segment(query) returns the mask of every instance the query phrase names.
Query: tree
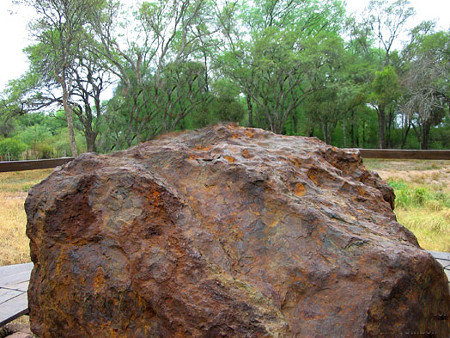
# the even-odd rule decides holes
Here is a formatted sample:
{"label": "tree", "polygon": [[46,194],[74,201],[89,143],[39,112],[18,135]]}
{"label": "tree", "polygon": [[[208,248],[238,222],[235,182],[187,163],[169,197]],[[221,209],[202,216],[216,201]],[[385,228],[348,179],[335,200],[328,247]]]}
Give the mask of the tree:
{"label": "tree", "polygon": [[[229,6],[224,9],[233,8],[228,13],[233,13],[221,21],[230,50],[225,51],[219,60],[221,69],[224,75],[232,78],[240,87],[247,98],[249,114],[249,123],[253,122],[253,108],[264,116],[265,123],[273,131],[279,133],[284,132],[284,126],[287,120],[296,110],[312,89],[309,83],[307,74],[314,62],[310,56],[308,49],[320,43],[321,33],[326,29],[330,31],[341,29],[338,23],[343,13],[342,7],[339,1],[313,2],[295,1],[277,1],[261,0],[255,2],[254,6],[245,6],[238,8]],[[234,17],[241,21],[238,25],[245,28],[237,32],[229,22]]]}
{"label": "tree", "polygon": [[[208,87],[205,67],[200,68],[196,66],[189,72],[185,66],[196,64],[192,62],[195,55],[201,54],[204,60],[211,32],[205,25],[210,19],[209,2],[205,0],[175,1],[168,3],[164,1],[143,2],[135,14],[133,28],[134,35],[125,40],[120,38],[119,33],[120,21],[118,21],[120,5],[112,2],[91,22],[97,43],[92,44],[92,48],[99,58],[106,60],[108,69],[119,78],[120,82],[117,93],[121,97],[115,100],[113,107],[120,110],[127,131],[125,141],[128,146],[154,136],[160,132],[173,130],[181,120],[197,107],[194,99],[199,96],[193,93],[199,88],[182,82],[199,83],[200,79],[196,71],[201,70],[204,89]],[[184,92],[187,105],[183,107],[166,101],[187,88],[192,92]],[[177,65],[183,69],[183,77],[179,72],[177,76],[170,65]],[[169,79],[172,86],[176,86],[177,90],[167,88]],[[181,82],[174,84],[174,78]],[[170,111],[162,110],[169,107]]]}
{"label": "tree", "polygon": [[[415,14],[414,8],[410,7],[408,0],[371,0],[364,14],[363,21],[359,24],[354,24],[352,28],[353,46],[359,49],[367,56],[373,55],[372,43],[378,42],[378,49],[376,55],[376,60],[378,61],[377,72],[371,80],[371,92],[370,101],[377,110],[378,120],[378,148],[385,148],[390,145],[390,135],[393,124],[395,107],[394,108],[393,101],[398,94],[398,89],[397,80],[395,77],[395,68],[386,68],[390,66],[394,67],[394,60],[398,59],[394,48],[397,41],[404,29],[405,25],[409,18]],[[391,94],[388,86],[383,88],[385,86],[393,85]],[[387,107],[391,110],[386,111]]]}
{"label": "tree", "polygon": [[14,138],[6,138],[8,139],[1,140],[0,143],[0,160],[18,160],[22,152],[26,149],[26,145],[22,142],[21,141]]}
{"label": "tree", "polygon": [[85,55],[81,54],[76,57],[74,65],[71,71],[73,82],[71,94],[73,111],[77,116],[83,127],[82,129],[85,136],[87,149],[88,152],[97,152],[97,147],[96,142],[99,131],[99,125],[101,121],[103,110],[101,98],[105,88],[110,85],[110,74],[94,56],[89,54]]}
{"label": "tree", "polygon": [[393,52],[393,48],[396,41],[401,34],[408,19],[416,14],[413,7],[409,7],[410,3],[409,0],[399,0],[395,1],[381,0],[371,0],[366,11],[364,25],[370,28],[378,42],[378,46],[380,53],[379,55],[382,66],[385,67],[390,64],[391,53]]}
{"label": "tree", "polygon": [[[74,56],[74,61],[71,67],[67,69],[67,75],[71,83],[71,91],[67,94],[69,98],[67,102],[73,114],[76,114],[81,124],[81,129],[85,136],[88,151],[96,151],[96,138],[98,134],[98,124],[102,113],[101,104],[101,96],[105,88],[110,85],[109,74],[96,58],[85,54],[88,50],[84,49]],[[48,47],[43,42],[25,48],[30,63],[30,67],[26,74],[18,79],[11,81],[6,91],[7,99],[2,102],[13,115],[37,112],[43,110],[51,111],[52,108],[57,108],[64,105],[64,97],[59,89],[60,85],[52,76],[48,76],[45,71],[46,63],[45,59],[48,54]]]}
{"label": "tree", "polygon": [[421,149],[428,149],[429,145],[430,131],[431,127],[439,124],[442,120],[448,111],[450,100],[450,87],[448,81],[448,76],[450,69],[449,57],[450,53],[449,32],[444,32],[432,33],[427,29],[422,36],[418,36],[417,31],[407,49],[410,58],[406,73],[403,77],[402,82],[406,90],[405,99],[402,106],[403,112],[412,122],[413,127],[418,128],[418,133]]}
{"label": "tree", "polygon": [[348,77],[346,67],[347,53],[344,48],[344,41],[335,33],[322,33],[320,39],[315,40],[320,42],[313,45],[307,49],[309,54],[310,66],[307,73],[309,82],[311,86],[311,92],[305,103],[308,117],[313,124],[319,122],[324,141],[331,144],[333,133],[338,121],[342,120],[344,115],[347,111],[346,102],[351,100],[345,95],[348,94],[346,77]]}
{"label": "tree", "polygon": [[[38,15],[38,19],[31,25],[32,32],[43,48],[36,51],[41,53],[39,56],[40,60],[40,74],[48,81],[56,81],[59,85],[62,92],[62,104],[66,113],[71,147],[72,156],[77,156],[77,148],[76,144],[72,117],[73,107],[70,101],[73,79],[70,73],[74,66],[76,57],[82,48],[82,44],[86,37],[84,27],[89,21],[89,16],[93,9],[99,6],[103,0],[22,0],[21,2],[33,7],[36,11]],[[41,52],[45,51],[45,55]]]}
{"label": "tree", "polygon": [[400,95],[400,87],[397,74],[392,66],[385,66],[382,70],[375,73],[375,78],[371,85],[371,92],[369,98],[370,102],[377,111],[378,119],[378,145],[379,149],[385,149],[387,144],[386,141],[386,128],[387,124],[386,122],[389,109],[395,109],[395,104]]}

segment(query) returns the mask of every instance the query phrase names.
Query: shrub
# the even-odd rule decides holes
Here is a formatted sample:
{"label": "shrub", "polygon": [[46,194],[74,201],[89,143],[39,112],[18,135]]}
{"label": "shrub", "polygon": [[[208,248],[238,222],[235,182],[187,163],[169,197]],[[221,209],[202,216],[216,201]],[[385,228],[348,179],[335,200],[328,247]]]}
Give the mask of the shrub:
{"label": "shrub", "polygon": [[8,138],[1,141],[0,142],[0,155],[3,159],[12,160],[18,160],[22,152],[26,150],[27,146],[21,141],[17,139],[13,138]]}
{"label": "shrub", "polygon": [[48,144],[46,143],[38,143],[36,146],[36,150],[38,153],[38,157],[41,159],[48,159],[54,157],[54,148]]}

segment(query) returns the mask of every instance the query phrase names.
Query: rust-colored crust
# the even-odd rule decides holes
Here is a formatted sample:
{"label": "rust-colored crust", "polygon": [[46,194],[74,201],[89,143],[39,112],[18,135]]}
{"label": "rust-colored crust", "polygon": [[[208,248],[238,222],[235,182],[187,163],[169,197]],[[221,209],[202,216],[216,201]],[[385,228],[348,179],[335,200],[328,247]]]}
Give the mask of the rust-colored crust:
{"label": "rust-colored crust", "polygon": [[374,173],[366,171],[358,154],[346,152],[311,138],[282,136],[258,129],[241,128],[235,125],[219,125],[200,130],[160,138],[127,150],[109,155],[84,154],[59,169],[30,191],[26,204],[28,218],[27,233],[31,240],[31,253],[34,264],[29,291],[29,301],[32,331],[43,337],[361,337],[400,336],[415,332],[433,332],[439,337],[449,337],[449,292],[445,275],[436,261],[419,247],[413,234],[397,223],[393,212],[394,196],[392,189]]}

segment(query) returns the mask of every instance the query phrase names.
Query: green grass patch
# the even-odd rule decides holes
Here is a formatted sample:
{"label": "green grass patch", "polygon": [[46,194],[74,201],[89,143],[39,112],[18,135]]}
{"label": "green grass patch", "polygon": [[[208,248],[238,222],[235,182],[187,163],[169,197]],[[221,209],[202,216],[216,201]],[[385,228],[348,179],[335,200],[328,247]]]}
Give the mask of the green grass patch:
{"label": "green grass patch", "polygon": [[395,202],[396,208],[410,209],[411,208],[426,208],[435,211],[442,210],[446,208],[450,208],[450,195],[444,191],[440,190],[438,186],[429,185],[425,186],[416,185],[402,180],[388,180],[389,185],[393,187],[396,197]]}
{"label": "green grass patch", "polygon": [[395,207],[405,209],[414,208],[428,208],[435,211],[450,208],[450,195],[442,191],[438,190],[433,186],[419,186],[400,180],[388,180],[389,185],[394,188],[395,194]]}
{"label": "green grass patch", "polygon": [[393,187],[396,196],[395,203],[396,208],[395,212],[400,223],[412,231],[416,236],[421,246],[426,249],[430,250],[450,252],[450,195],[444,191],[440,190],[438,186],[423,186],[401,180],[388,180],[388,183]]}

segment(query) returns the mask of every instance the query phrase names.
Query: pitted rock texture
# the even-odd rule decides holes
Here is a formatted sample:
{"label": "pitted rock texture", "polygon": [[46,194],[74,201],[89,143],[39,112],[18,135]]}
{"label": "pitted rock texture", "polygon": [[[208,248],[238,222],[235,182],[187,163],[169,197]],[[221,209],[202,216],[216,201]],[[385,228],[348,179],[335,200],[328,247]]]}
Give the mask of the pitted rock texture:
{"label": "pitted rock texture", "polygon": [[32,330],[41,337],[365,337],[396,336],[417,332],[434,333],[439,337],[448,337],[449,292],[446,278],[439,264],[419,247],[413,234],[396,222],[393,210],[394,196],[391,188],[375,174],[365,169],[358,154],[346,152],[311,138],[282,136],[258,129],[248,129],[230,125],[219,125],[198,131],[163,137],[111,155],[84,154],[55,171],[44,181],[31,189],[25,205],[28,217],[27,233],[31,240],[31,252],[34,265],[29,288],[29,302]]}

